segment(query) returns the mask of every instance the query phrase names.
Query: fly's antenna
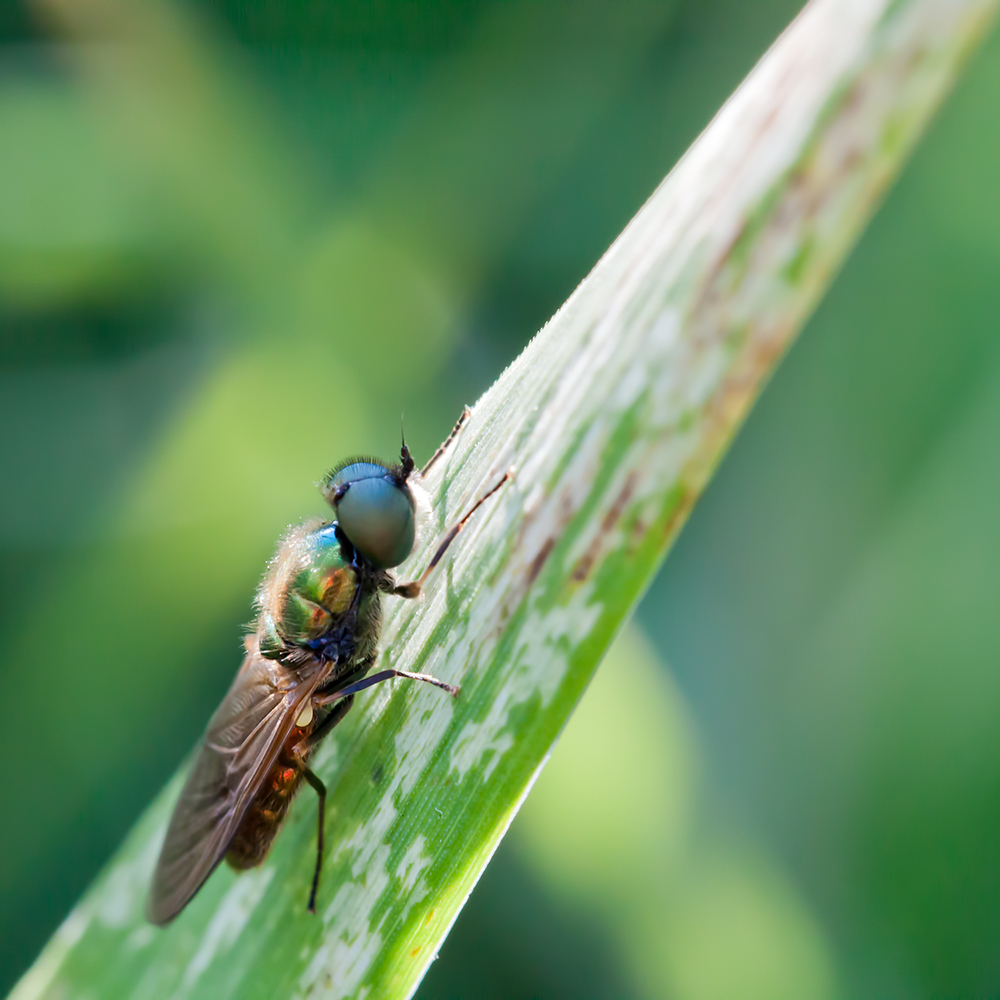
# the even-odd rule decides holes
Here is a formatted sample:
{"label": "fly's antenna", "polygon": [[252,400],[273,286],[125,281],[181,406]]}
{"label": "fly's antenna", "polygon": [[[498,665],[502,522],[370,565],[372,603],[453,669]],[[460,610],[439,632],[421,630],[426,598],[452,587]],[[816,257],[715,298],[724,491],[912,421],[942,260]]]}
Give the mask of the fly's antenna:
{"label": "fly's antenna", "polygon": [[401,414],[401,448],[400,452],[401,460],[401,477],[404,483],[414,470],[415,463],[405,441],[405,435],[403,427],[403,414]]}

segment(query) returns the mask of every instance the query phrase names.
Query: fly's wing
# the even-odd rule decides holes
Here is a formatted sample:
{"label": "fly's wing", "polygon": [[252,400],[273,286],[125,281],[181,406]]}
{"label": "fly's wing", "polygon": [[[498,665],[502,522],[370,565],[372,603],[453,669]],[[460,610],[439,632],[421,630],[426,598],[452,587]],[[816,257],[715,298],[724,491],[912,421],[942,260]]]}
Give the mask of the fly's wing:
{"label": "fly's wing", "polygon": [[152,882],[146,909],[147,918],[154,924],[165,925],[184,908],[222,859],[255,793],[274,763],[300,709],[322,679],[323,671],[315,671],[315,676],[291,686],[291,679],[276,662],[260,656],[255,642],[249,642],[245,660],[228,693],[213,716],[171,819]]}

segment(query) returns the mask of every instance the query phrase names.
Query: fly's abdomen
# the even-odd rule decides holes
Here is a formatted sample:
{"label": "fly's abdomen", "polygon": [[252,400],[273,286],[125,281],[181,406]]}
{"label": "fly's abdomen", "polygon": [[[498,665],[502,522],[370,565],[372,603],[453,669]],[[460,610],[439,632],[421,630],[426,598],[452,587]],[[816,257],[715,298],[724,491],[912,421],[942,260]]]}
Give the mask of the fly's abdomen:
{"label": "fly's abdomen", "polygon": [[225,857],[228,864],[234,869],[242,870],[254,867],[263,862],[302,781],[302,771],[292,764],[294,749],[312,730],[312,715],[310,711],[310,723],[307,727],[294,726],[286,740],[283,750],[265,778],[236,830]]}
{"label": "fly's abdomen", "polygon": [[236,831],[225,857],[228,864],[234,869],[242,870],[257,866],[263,862],[278,831],[293,797],[301,782],[301,772],[289,766],[275,765]]}

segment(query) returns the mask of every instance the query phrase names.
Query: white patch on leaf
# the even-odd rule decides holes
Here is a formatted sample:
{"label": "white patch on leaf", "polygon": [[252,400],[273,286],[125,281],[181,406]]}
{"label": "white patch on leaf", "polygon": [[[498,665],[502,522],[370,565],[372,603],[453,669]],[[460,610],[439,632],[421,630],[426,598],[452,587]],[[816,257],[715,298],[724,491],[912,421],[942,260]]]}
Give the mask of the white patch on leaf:
{"label": "white patch on leaf", "polygon": [[274,873],[273,868],[261,868],[242,873],[223,897],[204,932],[198,949],[185,970],[182,982],[182,989],[190,989],[218,956],[231,948],[245,928],[254,910],[261,900]]}
{"label": "white patch on leaf", "polygon": [[522,624],[508,677],[491,703],[485,720],[467,722],[453,745],[450,758],[450,768],[457,772],[460,780],[489,753],[482,780],[488,781],[504,754],[514,745],[514,737],[510,729],[510,715],[517,708],[537,696],[543,708],[547,706],[558,689],[569,668],[569,651],[581,642],[597,623],[603,607],[598,603],[588,604],[591,587],[580,587],[568,606],[552,608],[544,614],[533,610]]}

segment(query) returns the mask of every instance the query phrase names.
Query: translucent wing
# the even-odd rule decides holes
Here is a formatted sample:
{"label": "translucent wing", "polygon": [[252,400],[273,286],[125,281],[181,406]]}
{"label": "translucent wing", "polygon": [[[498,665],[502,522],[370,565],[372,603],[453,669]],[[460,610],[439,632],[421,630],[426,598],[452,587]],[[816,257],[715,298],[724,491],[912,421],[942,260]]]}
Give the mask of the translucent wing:
{"label": "translucent wing", "polygon": [[258,654],[256,640],[248,640],[246,657],[231,687],[212,718],[172,816],[157,865],[147,902],[146,915],[151,922],[164,926],[182,910],[221,861],[260,784],[273,765],[300,710],[326,674],[318,669],[296,673]]}

